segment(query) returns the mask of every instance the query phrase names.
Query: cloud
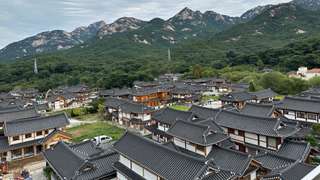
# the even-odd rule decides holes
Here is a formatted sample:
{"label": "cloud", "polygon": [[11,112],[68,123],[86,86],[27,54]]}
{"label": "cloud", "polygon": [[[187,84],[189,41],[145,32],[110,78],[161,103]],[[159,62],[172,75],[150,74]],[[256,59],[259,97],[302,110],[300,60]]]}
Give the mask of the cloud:
{"label": "cloud", "polygon": [[183,8],[188,7],[194,10],[199,10],[203,12],[209,10],[232,16],[239,16],[247,10],[258,5],[275,4],[290,1],[288,0],[202,0],[116,0],[49,0],[11,0],[7,1],[0,1],[0,28],[0,48],[10,43],[38,33],[44,31],[59,29],[70,31],[77,27],[90,24],[96,21],[103,20],[110,23],[121,17],[126,16],[135,17],[144,20],[149,20],[156,17],[167,19],[171,17]]}

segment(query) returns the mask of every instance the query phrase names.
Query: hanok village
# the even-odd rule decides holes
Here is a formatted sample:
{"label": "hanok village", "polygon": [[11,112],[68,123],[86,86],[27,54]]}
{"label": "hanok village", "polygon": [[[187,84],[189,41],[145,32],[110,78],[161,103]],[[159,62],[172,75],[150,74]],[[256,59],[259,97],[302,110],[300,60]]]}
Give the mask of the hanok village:
{"label": "hanok village", "polygon": [[[41,159],[45,164],[45,168],[53,171],[50,175],[51,179],[72,180],[197,180],[301,180],[320,179],[319,149],[310,142],[309,135],[313,133],[314,127],[320,122],[320,88],[312,88],[300,94],[280,98],[271,88],[255,92],[248,92],[249,84],[239,83],[232,83],[222,78],[188,79],[183,79],[181,74],[164,74],[152,82],[135,82],[133,88],[112,89],[102,90],[92,89],[84,85],[61,87],[42,93],[34,89],[19,89],[0,95],[0,113],[1,135],[0,140],[1,172],[4,177],[11,172],[11,164],[23,164],[26,160]],[[104,99],[104,114],[106,121],[127,130],[118,140],[102,145],[98,144],[91,140],[75,143],[72,139],[72,134],[66,133],[66,128],[70,125],[72,120],[62,110],[86,106],[97,99]],[[204,101],[202,97],[211,97]],[[320,137],[316,134],[315,139]]]}

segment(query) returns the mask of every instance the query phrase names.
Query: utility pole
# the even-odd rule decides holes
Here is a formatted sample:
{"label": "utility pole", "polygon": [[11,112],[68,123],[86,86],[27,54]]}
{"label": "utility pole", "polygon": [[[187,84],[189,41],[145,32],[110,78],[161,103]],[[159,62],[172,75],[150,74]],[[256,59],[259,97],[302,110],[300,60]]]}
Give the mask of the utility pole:
{"label": "utility pole", "polygon": [[169,47],[168,50],[168,61],[171,62],[171,51]]}

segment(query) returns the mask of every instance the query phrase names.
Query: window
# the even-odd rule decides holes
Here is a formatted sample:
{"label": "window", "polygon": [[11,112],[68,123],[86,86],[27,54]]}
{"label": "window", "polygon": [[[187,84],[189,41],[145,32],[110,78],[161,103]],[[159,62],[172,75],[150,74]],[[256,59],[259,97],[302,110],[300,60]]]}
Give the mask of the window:
{"label": "window", "polygon": [[274,138],[268,137],[268,147],[275,148],[276,148],[276,139]]}
{"label": "window", "polygon": [[45,133],[46,135],[49,134],[49,130],[45,130]]}
{"label": "window", "polygon": [[308,114],[308,119],[316,120],[317,118],[317,114],[309,113]]}
{"label": "window", "polygon": [[297,118],[306,118],[306,113],[302,112],[297,112]]}
{"label": "window", "polygon": [[239,130],[238,133],[238,135],[244,137],[245,134],[244,131]]}
{"label": "window", "polygon": [[37,131],[36,134],[36,136],[42,136],[42,134],[43,136],[42,131]]}
{"label": "window", "polygon": [[30,132],[29,134],[25,134],[25,138],[31,138],[32,136],[32,134]]}
{"label": "window", "polygon": [[20,136],[14,136],[13,139],[13,141],[17,141],[20,140]]}
{"label": "window", "polygon": [[205,147],[204,146],[196,145],[196,149],[200,151],[205,152]]}
{"label": "window", "polygon": [[230,134],[234,134],[235,132],[235,130],[230,128],[228,128],[228,133]]}

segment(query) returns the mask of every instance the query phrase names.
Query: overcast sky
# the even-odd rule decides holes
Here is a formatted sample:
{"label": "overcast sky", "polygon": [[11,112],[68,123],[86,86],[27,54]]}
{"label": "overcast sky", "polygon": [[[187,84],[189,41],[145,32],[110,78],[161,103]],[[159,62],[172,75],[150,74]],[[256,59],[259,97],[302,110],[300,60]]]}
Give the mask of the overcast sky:
{"label": "overcast sky", "polygon": [[207,10],[211,10],[223,14],[234,16],[239,16],[247,10],[259,5],[274,4],[286,2],[290,0],[0,0],[0,49],[8,44],[38,33],[44,31],[59,29],[70,31],[77,27],[86,25],[101,20],[111,23],[118,18],[125,16],[134,17],[145,20],[149,20],[155,17],[166,19],[172,16],[185,7],[188,7],[194,10],[199,10],[203,12]]}

